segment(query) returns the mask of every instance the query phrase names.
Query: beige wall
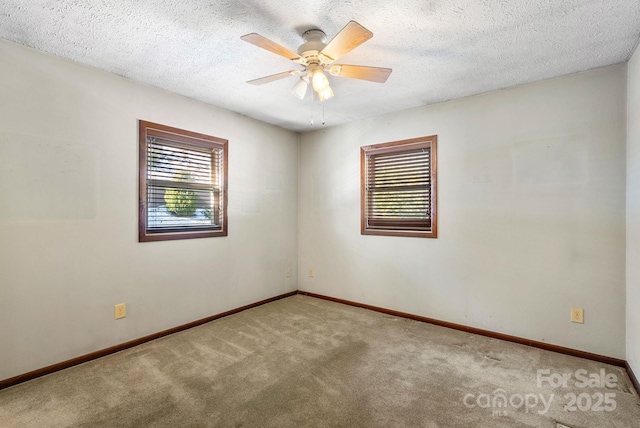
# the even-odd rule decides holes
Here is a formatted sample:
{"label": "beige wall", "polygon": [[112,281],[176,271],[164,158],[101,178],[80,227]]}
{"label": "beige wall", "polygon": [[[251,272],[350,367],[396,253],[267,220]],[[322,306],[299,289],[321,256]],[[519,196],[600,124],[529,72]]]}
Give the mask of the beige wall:
{"label": "beige wall", "polygon": [[[619,65],[317,131],[302,135],[299,168],[299,287],[303,290],[620,358],[625,358],[625,117],[626,65]],[[438,134],[438,239],[361,236],[359,146]],[[585,308],[585,324],[570,323],[570,307]],[[307,277],[308,268],[314,269],[314,278]]]}
{"label": "beige wall", "polygon": [[627,277],[626,300],[627,358],[636,376],[640,376],[640,49],[637,49],[628,66],[628,85],[627,100],[628,104],[627,119],[627,232],[626,240],[627,248],[627,258],[626,271]]}
{"label": "beige wall", "polygon": [[[0,40],[0,268],[0,380],[6,378],[296,289],[298,134],[109,74]],[[137,243],[137,119],[142,119],[229,139],[229,237],[143,243]],[[125,301],[129,310],[126,319],[114,321],[113,305]],[[286,267],[293,269],[294,277],[286,279],[284,273]]]}

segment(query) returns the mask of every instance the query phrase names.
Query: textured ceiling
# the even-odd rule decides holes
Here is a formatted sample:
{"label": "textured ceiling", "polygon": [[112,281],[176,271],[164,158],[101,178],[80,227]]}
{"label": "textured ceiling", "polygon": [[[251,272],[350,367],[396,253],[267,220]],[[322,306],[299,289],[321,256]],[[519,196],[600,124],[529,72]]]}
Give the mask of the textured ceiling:
{"label": "textured ceiling", "polygon": [[[322,108],[328,126],[627,61],[640,38],[640,2],[636,0],[370,0],[189,0],[1,0],[0,5],[0,37],[202,101],[292,130],[302,131],[321,127]],[[289,93],[297,78],[293,77],[260,86],[248,85],[246,81],[299,67],[284,58],[240,40],[240,36],[254,31],[294,51],[302,43],[301,34],[308,29],[321,28],[330,40],[349,20],[355,20],[373,32],[375,37],[340,59],[341,63],[393,68],[393,72],[385,84],[329,76],[336,97],[324,102],[297,99]]]}

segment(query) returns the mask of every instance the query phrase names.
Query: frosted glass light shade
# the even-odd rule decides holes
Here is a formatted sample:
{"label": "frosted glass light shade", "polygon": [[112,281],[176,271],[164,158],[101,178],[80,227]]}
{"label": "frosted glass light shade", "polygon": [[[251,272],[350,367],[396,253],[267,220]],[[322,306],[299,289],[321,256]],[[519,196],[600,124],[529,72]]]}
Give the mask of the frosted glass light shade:
{"label": "frosted glass light shade", "polygon": [[334,94],[330,86],[327,86],[326,89],[322,90],[323,91],[318,92],[318,94],[320,101],[323,101],[328,99],[334,96]]}
{"label": "frosted glass light shade", "polygon": [[302,78],[300,78],[293,87],[291,91],[294,96],[301,100],[305,97],[307,90],[308,85],[308,81],[306,81]]}
{"label": "frosted glass light shade", "polygon": [[319,93],[330,87],[329,86],[329,81],[321,69],[317,69],[313,72],[312,83],[313,87],[315,91]]}

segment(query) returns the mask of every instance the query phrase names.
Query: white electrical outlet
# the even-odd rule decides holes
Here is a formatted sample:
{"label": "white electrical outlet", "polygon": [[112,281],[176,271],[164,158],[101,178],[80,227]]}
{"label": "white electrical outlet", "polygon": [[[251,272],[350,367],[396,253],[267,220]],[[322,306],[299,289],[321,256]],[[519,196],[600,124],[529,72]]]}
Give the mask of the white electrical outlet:
{"label": "white electrical outlet", "polygon": [[571,321],[575,323],[584,323],[584,312],[583,308],[571,308]]}
{"label": "white electrical outlet", "polygon": [[285,271],[285,277],[287,278],[291,277],[291,270],[290,268],[286,268]]}
{"label": "white electrical outlet", "polygon": [[123,303],[115,305],[114,309],[115,313],[115,319],[118,319],[126,317],[126,303]]}
{"label": "white electrical outlet", "polygon": [[308,271],[308,276],[310,277],[314,277],[314,272],[312,268],[309,268]]}

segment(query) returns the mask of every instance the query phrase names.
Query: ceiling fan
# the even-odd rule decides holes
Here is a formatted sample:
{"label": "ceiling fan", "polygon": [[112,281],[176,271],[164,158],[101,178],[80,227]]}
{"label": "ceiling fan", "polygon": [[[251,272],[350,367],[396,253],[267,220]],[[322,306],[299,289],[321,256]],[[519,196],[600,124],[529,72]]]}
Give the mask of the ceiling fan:
{"label": "ceiling fan", "polygon": [[254,32],[240,37],[245,41],[284,57],[299,64],[305,68],[284,72],[248,81],[249,84],[260,85],[292,76],[301,75],[300,79],[292,89],[292,93],[300,99],[304,99],[309,82],[321,101],[328,99],[334,95],[324,71],[332,75],[381,83],[385,82],[393,69],[386,68],[352,65],[333,63],[338,59],[373,37],[373,33],[354,21],[350,21],[328,44],[324,43],[326,36],[324,32],[318,29],[310,29],[302,35],[304,43],[298,47],[297,54],[282,46]]}

